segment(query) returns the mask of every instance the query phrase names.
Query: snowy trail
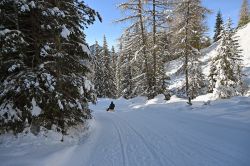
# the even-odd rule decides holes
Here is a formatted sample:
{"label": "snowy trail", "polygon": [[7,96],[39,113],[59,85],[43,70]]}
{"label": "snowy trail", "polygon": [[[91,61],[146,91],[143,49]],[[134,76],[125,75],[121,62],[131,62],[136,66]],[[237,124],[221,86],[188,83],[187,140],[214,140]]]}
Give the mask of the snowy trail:
{"label": "snowy trail", "polygon": [[[159,100],[157,104],[153,104],[155,101],[146,102],[151,104],[147,105],[135,100],[130,102],[116,101],[119,109],[113,113],[106,112],[104,108],[110,101],[106,100],[98,105],[93,107],[95,119],[91,123],[91,129],[89,135],[76,145],[53,146],[49,147],[32,148],[26,147],[17,149],[0,147],[0,154],[1,166],[33,166],[31,165],[46,166],[52,165],[55,166],[97,166],[184,166],[188,165],[197,166],[249,166],[250,160],[250,122],[248,117],[250,110],[249,98],[240,98],[239,103],[236,99],[226,103],[232,106],[225,111],[219,109],[225,109],[224,101],[208,107],[189,107],[184,103],[176,103],[162,104]],[[220,113],[213,112],[213,109],[217,109]],[[245,120],[239,119],[243,115]],[[207,108],[209,111],[201,111]],[[238,110],[234,112],[237,105]],[[15,160],[11,159],[15,156]]]}
{"label": "snowy trail", "polygon": [[167,111],[161,110],[146,110],[144,111],[119,112],[111,113],[97,111],[95,114],[96,120],[96,124],[95,129],[92,134],[88,139],[92,141],[87,141],[77,147],[75,155],[64,164],[69,166],[71,162],[72,165],[104,166],[154,166],[182,166],[187,165],[198,166],[202,165],[231,166],[249,166],[250,160],[250,131],[249,124],[236,121],[217,118],[208,118],[207,116],[171,110]]}

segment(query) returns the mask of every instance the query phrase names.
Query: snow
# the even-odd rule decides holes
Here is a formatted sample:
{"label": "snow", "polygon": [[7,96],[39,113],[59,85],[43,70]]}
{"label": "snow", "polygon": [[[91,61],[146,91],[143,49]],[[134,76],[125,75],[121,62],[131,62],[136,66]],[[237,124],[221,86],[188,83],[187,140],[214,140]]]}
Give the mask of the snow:
{"label": "snow", "polygon": [[39,116],[41,114],[42,110],[41,109],[37,104],[34,98],[32,100],[32,108],[31,112],[32,116]]}
{"label": "snow", "polygon": [[11,30],[7,29],[3,29],[5,30],[0,30],[0,35],[3,36],[6,34],[11,32]]}
{"label": "snow", "polygon": [[45,85],[49,90],[49,91],[53,92],[52,91],[56,88],[54,87],[56,83],[55,82],[55,78],[50,74],[46,73],[42,73],[42,75],[41,75],[44,82],[45,80]]}
{"label": "snow", "polygon": [[32,1],[28,4],[32,7],[30,8],[36,8],[36,6],[34,2],[35,1]]}
{"label": "snow", "polygon": [[[4,119],[7,121],[11,121],[20,120],[20,119],[17,114],[17,113],[18,112],[13,110],[11,105],[9,105],[3,106],[3,104],[0,108],[1,112],[0,110],[0,118],[5,117]],[[7,117],[6,119],[6,115],[8,115]]]}
{"label": "snow", "polygon": [[83,95],[84,93],[83,86],[80,86],[78,89],[80,95]]}
{"label": "snow", "polygon": [[243,28],[242,28],[237,32],[236,36],[238,36],[239,42],[241,46],[242,51],[243,51],[242,53],[244,61],[243,60],[243,65],[247,67],[250,67],[250,53],[249,55],[250,51],[250,24],[248,24]]}
{"label": "snow", "polygon": [[30,11],[30,9],[28,5],[26,4],[25,4],[21,6],[21,11],[24,12],[26,11]]}
{"label": "snow", "polygon": [[62,104],[61,100],[58,100],[58,105],[61,110],[64,110],[64,106]]}
{"label": "snow", "polygon": [[91,55],[91,53],[89,47],[85,44],[83,44],[79,43],[79,44],[81,47],[83,52],[85,52],[89,55]]}
{"label": "snow", "polygon": [[68,37],[71,33],[72,32],[68,29],[67,29],[65,25],[63,25],[62,28],[61,36],[66,39],[68,39]]}
{"label": "snow", "polygon": [[18,68],[20,68],[20,64],[15,64],[11,66],[8,70],[9,72],[13,72],[14,71]]}
{"label": "snow", "polygon": [[56,7],[48,9],[49,13],[54,16],[58,16],[65,17],[65,13],[58,8],[59,7]]}
{"label": "snow", "polygon": [[[127,100],[120,98],[116,100],[108,99],[99,99],[97,105],[90,105],[94,112],[94,119],[90,121],[90,129],[83,135],[79,136],[78,143],[71,141],[60,142],[61,136],[49,130],[50,137],[42,137],[42,134],[36,137],[31,134],[22,135],[17,139],[10,136],[0,136],[0,159],[2,165],[23,165],[27,166],[36,165],[40,166],[53,165],[63,166],[70,165],[78,166],[83,165],[104,166],[117,165],[150,166],[154,165],[158,166],[173,165],[183,166],[188,165],[196,166],[205,165],[227,166],[231,165],[246,166],[250,163],[250,146],[249,142],[250,136],[250,97],[235,97],[231,99],[212,101],[206,105],[205,102],[211,99],[210,95],[201,96],[194,101],[192,106],[188,106],[185,100],[172,96],[170,101],[165,101],[163,95],[160,95],[155,98],[148,101],[143,97],[138,97],[133,99]],[[116,104],[115,112],[106,112],[106,109],[112,100]],[[65,140],[69,139],[71,136],[65,136]]]}
{"label": "snow", "polygon": [[91,89],[93,86],[90,80],[87,80],[89,79],[85,77],[84,82],[85,89],[88,91],[91,90]]}

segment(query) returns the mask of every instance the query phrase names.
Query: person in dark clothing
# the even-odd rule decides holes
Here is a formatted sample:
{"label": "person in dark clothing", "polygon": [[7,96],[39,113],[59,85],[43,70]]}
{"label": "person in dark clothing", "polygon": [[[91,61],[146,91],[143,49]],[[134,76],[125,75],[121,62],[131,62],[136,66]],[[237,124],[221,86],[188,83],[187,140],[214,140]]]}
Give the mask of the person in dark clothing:
{"label": "person in dark clothing", "polygon": [[115,106],[115,105],[112,100],[111,104],[110,104],[108,109],[106,110],[108,111],[112,111],[113,113]]}

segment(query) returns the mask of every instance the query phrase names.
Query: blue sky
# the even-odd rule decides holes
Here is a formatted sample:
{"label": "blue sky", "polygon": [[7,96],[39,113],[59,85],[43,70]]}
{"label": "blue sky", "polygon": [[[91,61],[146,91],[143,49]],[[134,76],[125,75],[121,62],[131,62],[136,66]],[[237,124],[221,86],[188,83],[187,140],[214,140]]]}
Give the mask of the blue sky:
{"label": "blue sky", "polygon": [[[98,41],[100,45],[102,45],[104,33],[106,35],[109,46],[110,48],[112,45],[116,46],[116,41],[119,37],[125,27],[125,25],[120,23],[114,23],[114,20],[121,18],[123,15],[117,7],[116,6],[120,3],[125,1],[123,0],[99,0],[97,3],[97,0],[85,0],[85,3],[100,13],[103,19],[103,22],[96,21],[94,25],[92,25],[87,29],[85,31],[86,35],[86,39],[89,44],[90,45],[94,44],[96,40]],[[209,28],[208,34],[213,37],[213,33],[215,22],[217,11],[220,9],[222,13],[224,20],[228,18],[229,17],[231,17],[235,26],[236,26],[238,21],[240,8],[243,0],[202,0],[203,5],[209,9],[212,10],[213,13],[209,15],[208,16],[207,20],[207,24]]]}

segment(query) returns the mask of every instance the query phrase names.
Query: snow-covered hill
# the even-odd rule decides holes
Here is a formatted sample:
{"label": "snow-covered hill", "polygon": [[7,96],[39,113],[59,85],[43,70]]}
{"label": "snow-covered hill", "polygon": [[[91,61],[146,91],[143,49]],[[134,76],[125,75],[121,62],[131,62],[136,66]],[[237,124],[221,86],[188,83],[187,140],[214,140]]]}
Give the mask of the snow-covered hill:
{"label": "snow-covered hill", "polygon": [[[242,60],[243,68],[243,72],[245,75],[244,81],[245,80],[249,88],[250,88],[250,22],[249,24],[243,27],[238,30],[235,36],[238,38],[240,47],[241,47],[242,51],[242,56],[243,62]],[[178,88],[182,86],[184,83],[184,75],[179,73],[178,74],[179,68],[176,68],[176,66],[181,66],[182,62],[180,59],[176,59],[178,60],[171,61],[170,63],[166,64],[166,74],[170,76],[171,78],[170,84],[169,88],[174,91]],[[202,50],[202,58],[201,58],[203,73],[207,76],[208,76],[212,58],[214,58],[215,57],[217,53],[218,43],[214,43],[209,47],[207,48]],[[248,96],[249,94],[250,96],[250,90],[249,92]]]}

